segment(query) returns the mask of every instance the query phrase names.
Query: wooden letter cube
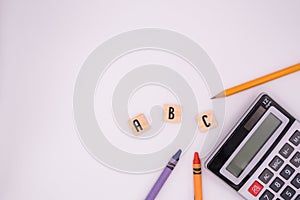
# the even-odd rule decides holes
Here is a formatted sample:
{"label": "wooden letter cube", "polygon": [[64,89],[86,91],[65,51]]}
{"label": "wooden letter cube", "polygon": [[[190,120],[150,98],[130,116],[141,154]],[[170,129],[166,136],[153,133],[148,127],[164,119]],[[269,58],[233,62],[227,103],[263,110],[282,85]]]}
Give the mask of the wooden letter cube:
{"label": "wooden letter cube", "polygon": [[167,122],[180,123],[181,119],[181,106],[172,104],[165,104],[164,107],[164,121]]}
{"label": "wooden letter cube", "polygon": [[204,132],[208,130],[216,127],[217,126],[217,122],[212,111],[210,110],[205,112],[204,112],[200,114],[196,117],[198,124],[198,126],[201,132]]}
{"label": "wooden letter cube", "polygon": [[129,120],[128,122],[132,130],[134,135],[137,136],[141,134],[151,128],[150,127],[150,126],[145,116],[143,115],[145,114],[141,114]]}

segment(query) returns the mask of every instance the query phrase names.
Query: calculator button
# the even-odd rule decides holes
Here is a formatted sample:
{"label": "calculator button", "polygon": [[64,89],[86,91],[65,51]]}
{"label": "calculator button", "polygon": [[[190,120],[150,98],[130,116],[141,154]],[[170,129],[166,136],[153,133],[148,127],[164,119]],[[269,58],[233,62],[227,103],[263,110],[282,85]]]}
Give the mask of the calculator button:
{"label": "calculator button", "polygon": [[260,192],[263,188],[263,187],[259,182],[255,181],[249,188],[248,190],[252,195],[256,197]]}
{"label": "calculator button", "polygon": [[287,186],[280,195],[282,197],[283,197],[284,200],[290,200],[295,194],[296,193],[294,189],[293,189],[289,186]]}
{"label": "calculator button", "polygon": [[275,195],[268,190],[266,190],[261,196],[259,199],[260,200],[272,200],[273,199]]}
{"label": "calculator button", "polygon": [[263,169],[265,170],[260,174],[259,178],[263,183],[267,184],[273,176],[274,175],[270,170],[266,168],[267,169]]}
{"label": "calculator button", "polygon": [[292,136],[289,140],[291,141],[289,142],[291,142],[296,146],[298,146],[300,142],[300,132],[297,130]]}
{"label": "calculator button", "polygon": [[298,173],[292,181],[292,183],[291,181],[292,185],[294,185],[298,190],[300,187],[300,173]]}
{"label": "calculator button", "polygon": [[300,195],[298,195],[295,200],[300,200]]}
{"label": "calculator button", "polygon": [[283,156],[284,158],[288,158],[294,150],[294,149],[290,144],[286,143],[281,149],[279,152],[279,154]]}
{"label": "calculator button", "polygon": [[276,177],[275,179],[270,186],[270,187],[273,191],[277,192],[281,189],[284,184],[284,183],[280,178]]}
{"label": "calculator button", "polygon": [[290,165],[286,165],[280,173],[281,176],[287,180],[289,179],[294,172],[295,171]]}
{"label": "calculator button", "polygon": [[269,166],[276,171],[282,166],[283,162],[283,160],[277,156],[276,155],[270,163]]}
{"label": "calculator button", "polygon": [[292,158],[290,161],[295,167],[299,167],[300,163],[300,154],[298,151]]}

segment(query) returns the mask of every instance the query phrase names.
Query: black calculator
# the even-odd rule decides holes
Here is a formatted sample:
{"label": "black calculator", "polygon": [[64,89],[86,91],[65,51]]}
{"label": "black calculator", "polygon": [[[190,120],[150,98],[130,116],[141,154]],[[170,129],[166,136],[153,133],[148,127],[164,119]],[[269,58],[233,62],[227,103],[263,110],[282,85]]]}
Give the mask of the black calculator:
{"label": "black calculator", "polygon": [[300,122],[297,120],[269,96],[263,92],[257,99],[225,139],[207,161],[206,166],[209,170],[224,181],[240,194],[244,199],[251,200],[300,200]]}

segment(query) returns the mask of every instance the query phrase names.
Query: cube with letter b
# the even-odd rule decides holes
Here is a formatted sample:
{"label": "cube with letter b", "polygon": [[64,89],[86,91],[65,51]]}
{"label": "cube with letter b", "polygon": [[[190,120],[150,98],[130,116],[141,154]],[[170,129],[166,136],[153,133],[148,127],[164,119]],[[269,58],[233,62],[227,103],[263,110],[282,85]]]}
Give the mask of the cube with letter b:
{"label": "cube with letter b", "polygon": [[165,104],[164,107],[164,121],[167,122],[179,123],[181,120],[181,111],[182,113],[181,107],[180,105],[170,104]]}

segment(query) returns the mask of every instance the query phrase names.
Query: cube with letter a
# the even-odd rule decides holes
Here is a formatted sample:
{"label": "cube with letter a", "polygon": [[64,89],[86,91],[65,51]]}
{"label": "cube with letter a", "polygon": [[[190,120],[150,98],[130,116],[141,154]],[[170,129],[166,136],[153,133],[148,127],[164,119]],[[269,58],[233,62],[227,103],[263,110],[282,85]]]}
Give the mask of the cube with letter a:
{"label": "cube with letter a", "polygon": [[142,114],[138,115],[129,120],[128,122],[131,128],[134,135],[137,136],[141,134],[151,128],[150,127],[150,126],[145,116],[143,115],[145,114]]}

